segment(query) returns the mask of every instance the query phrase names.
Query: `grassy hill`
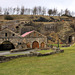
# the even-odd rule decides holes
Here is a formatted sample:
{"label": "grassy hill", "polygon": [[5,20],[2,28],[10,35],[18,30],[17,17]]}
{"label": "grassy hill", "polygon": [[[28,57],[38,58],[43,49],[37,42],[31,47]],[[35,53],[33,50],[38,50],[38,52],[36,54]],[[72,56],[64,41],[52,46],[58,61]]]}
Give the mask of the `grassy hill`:
{"label": "grassy hill", "polygon": [[14,75],[75,75],[75,47],[71,46],[73,47],[63,48],[65,51],[64,53],[57,54],[48,56],[40,57],[25,57],[12,60],[8,62],[2,63],[0,63],[0,75],[11,75],[9,74]]}
{"label": "grassy hill", "polygon": [[[60,16],[48,16],[44,15],[46,16],[42,15],[10,15],[15,19],[13,20],[18,20],[22,19],[26,20],[37,19],[40,17],[43,17],[47,19],[51,19],[49,18],[52,17],[56,19],[63,18],[69,18],[65,16],[58,17]],[[0,20],[4,20],[4,15],[0,15]]]}

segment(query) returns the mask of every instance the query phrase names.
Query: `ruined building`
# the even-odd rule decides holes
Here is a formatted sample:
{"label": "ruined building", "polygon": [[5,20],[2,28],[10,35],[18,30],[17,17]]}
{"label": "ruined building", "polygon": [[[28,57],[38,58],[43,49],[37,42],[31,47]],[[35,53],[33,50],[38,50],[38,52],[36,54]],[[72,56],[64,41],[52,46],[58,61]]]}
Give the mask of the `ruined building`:
{"label": "ruined building", "polygon": [[38,48],[46,48],[47,42],[47,37],[36,31],[35,30],[27,32],[21,35],[10,30],[11,29],[6,28],[0,31],[0,50],[4,50],[17,49],[26,49],[30,48],[28,49],[33,48],[31,49]]}

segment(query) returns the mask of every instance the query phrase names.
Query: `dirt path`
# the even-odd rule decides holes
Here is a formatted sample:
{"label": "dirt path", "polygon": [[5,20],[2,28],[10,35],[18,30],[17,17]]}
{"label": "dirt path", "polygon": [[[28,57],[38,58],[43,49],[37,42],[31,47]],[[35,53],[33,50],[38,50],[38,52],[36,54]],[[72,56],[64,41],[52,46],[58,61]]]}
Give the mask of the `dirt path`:
{"label": "dirt path", "polygon": [[35,49],[31,50],[20,52],[10,53],[10,51],[4,51],[2,52],[1,50],[0,55],[0,56],[13,54],[28,54],[32,51],[36,51],[34,50]]}

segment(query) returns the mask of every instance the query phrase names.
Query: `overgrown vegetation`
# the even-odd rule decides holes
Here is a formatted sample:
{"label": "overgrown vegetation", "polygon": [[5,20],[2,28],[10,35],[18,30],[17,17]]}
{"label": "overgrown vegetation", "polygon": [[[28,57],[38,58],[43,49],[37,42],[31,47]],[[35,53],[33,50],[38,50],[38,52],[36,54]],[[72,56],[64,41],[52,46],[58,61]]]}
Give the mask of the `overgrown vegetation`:
{"label": "overgrown vegetation", "polygon": [[6,20],[13,20],[14,18],[9,15],[5,15],[4,18]]}

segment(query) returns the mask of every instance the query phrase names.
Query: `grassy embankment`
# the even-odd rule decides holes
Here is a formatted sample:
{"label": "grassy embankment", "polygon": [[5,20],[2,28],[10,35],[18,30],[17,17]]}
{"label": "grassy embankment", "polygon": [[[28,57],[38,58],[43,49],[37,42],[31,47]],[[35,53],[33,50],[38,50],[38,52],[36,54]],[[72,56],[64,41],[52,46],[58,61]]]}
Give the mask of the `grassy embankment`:
{"label": "grassy embankment", "polygon": [[65,50],[65,52],[63,53],[61,53],[53,55],[41,57],[25,57],[12,60],[8,62],[2,63],[0,63],[0,75],[11,75],[9,74],[14,75],[75,75],[75,46],[71,46],[73,47],[63,48],[61,48]]}
{"label": "grassy embankment", "polygon": [[[56,19],[59,19],[60,17],[58,16],[53,16],[41,15],[9,15],[11,16],[15,19],[13,20],[22,20],[20,19],[25,20],[38,19],[39,17],[43,17],[47,19],[51,19],[49,18],[52,17]],[[4,20],[4,15],[0,15],[0,19],[1,21]],[[65,16],[60,16],[62,17],[60,18],[69,18]]]}

